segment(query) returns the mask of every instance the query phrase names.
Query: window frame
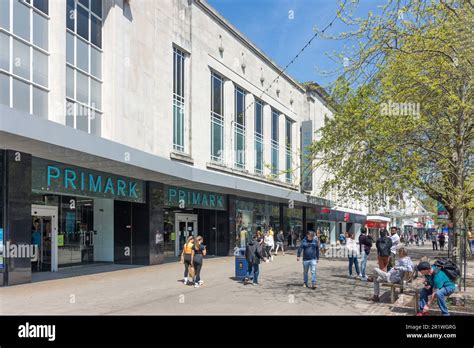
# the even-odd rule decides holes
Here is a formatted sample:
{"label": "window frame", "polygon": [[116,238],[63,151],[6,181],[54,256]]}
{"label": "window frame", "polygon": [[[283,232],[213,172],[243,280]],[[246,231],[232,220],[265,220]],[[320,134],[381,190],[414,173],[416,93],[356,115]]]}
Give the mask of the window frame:
{"label": "window frame", "polygon": [[290,119],[287,117],[285,117],[285,159],[286,165],[285,178],[287,183],[292,183],[291,166],[292,158],[293,138],[293,134],[292,134],[294,122]]}
{"label": "window frame", "polygon": [[[177,47],[173,46],[173,149],[180,152],[184,152],[185,150],[185,115],[185,83],[186,61],[187,54],[182,50]],[[178,116],[180,126],[178,130]],[[177,64],[179,60],[180,65]],[[178,66],[180,67],[178,72]]]}
{"label": "window frame", "polygon": [[[272,175],[278,175],[279,167],[279,125],[280,117],[281,113],[276,109],[272,108],[272,113],[271,136],[271,171]],[[275,118],[276,115],[276,120]]]}
{"label": "window frame", "polygon": [[[48,98],[50,90],[49,87],[49,59],[50,55],[49,50],[50,16],[42,11],[29,1],[3,0],[8,2],[8,28],[1,27],[0,32],[7,37],[8,45],[8,69],[0,68],[0,72],[8,78],[9,92],[8,101],[8,107],[14,108],[14,99],[13,86],[15,80],[28,85],[28,113],[43,118],[48,118],[49,106]],[[28,40],[14,33],[14,2],[16,2],[21,6],[25,6],[28,12],[29,36]],[[14,70],[14,66],[17,59],[14,55],[14,44],[15,40],[27,47],[29,56],[28,67],[29,72],[27,78],[19,75]],[[35,38],[34,23],[35,13],[46,20],[46,48],[39,46],[35,43]],[[34,63],[35,51],[45,56],[46,64],[46,72],[45,85],[39,83],[35,81],[35,67]],[[46,100],[44,101],[46,106],[46,114],[36,113],[34,98],[35,88],[46,93]],[[49,12],[49,0],[48,2],[48,14]]]}
{"label": "window frame", "polygon": [[[255,142],[254,140],[255,152],[255,164],[254,169],[256,174],[263,174],[264,162],[264,137],[263,132],[264,128],[264,105],[262,101],[256,98],[255,103],[255,107],[254,134]],[[256,112],[259,106],[260,112]],[[258,160],[260,154],[262,160]],[[257,127],[258,123],[260,123],[260,127]],[[260,151],[257,149],[260,145]],[[258,128],[260,128],[261,132],[258,131]],[[257,120],[260,119],[260,122]]]}
{"label": "window frame", "polygon": [[[90,134],[100,135],[97,130],[101,130],[101,120],[103,113],[103,95],[102,91],[103,83],[103,49],[92,42],[92,18],[94,17],[100,21],[100,35],[102,38],[103,18],[96,15],[90,8],[86,7],[77,0],[68,0],[66,6],[66,17],[71,16],[70,11],[74,11],[73,20],[73,24],[74,30],[70,29],[66,20],[66,49],[67,47],[68,33],[73,38],[73,63],[69,62],[66,51],[66,69],[72,69],[73,75],[73,96],[66,95],[66,125],[70,126],[75,129],[85,131]],[[78,33],[78,7],[87,12],[88,18],[88,41]],[[77,98],[78,94],[78,73],[86,75],[87,81],[87,103],[81,101]],[[78,66],[78,42],[87,46],[87,71]],[[100,76],[96,76],[93,72],[92,64],[93,60],[93,48],[100,54]],[[84,110],[84,117],[87,110],[87,130],[78,127],[78,110]],[[100,105],[93,103],[92,90],[93,83],[99,84],[100,96]],[[71,110],[70,103],[74,105],[74,111],[72,124],[68,124],[69,111]],[[69,2],[73,2],[74,6],[72,10],[69,7]],[[101,0],[102,13],[103,15],[103,3]],[[66,80],[66,89],[69,84]]]}
{"label": "window frame", "polygon": [[[246,112],[245,101],[247,92],[239,86],[235,85],[234,90],[234,120],[233,124],[234,132],[234,167],[238,169],[245,169],[246,163],[246,157],[245,153],[246,149],[246,125],[245,127],[246,119]],[[242,141],[242,148],[239,148],[238,143],[240,137]],[[241,103],[242,110],[238,110],[239,108],[239,98]],[[239,122],[239,118],[241,118],[242,123]],[[240,112],[243,115],[239,116]]]}
{"label": "window frame", "polygon": [[[211,123],[211,127],[210,158],[212,162],[220,163],[224,163],[224,143],[225,145],[224,136],[225,135],[224,122],[224,77],[215,71],[211,71],[211,105],[210,109]],[[215,90],[214,85],[214,81],[219,81],[220,85],[219,91],[220,93],[220,113],[217,113],[214,109],[214,94]],[[214,142],[214,126],[219,127],[219,130],[221,138],[220,143],[220,155],[218,156],[214,152],[215,143]]]}

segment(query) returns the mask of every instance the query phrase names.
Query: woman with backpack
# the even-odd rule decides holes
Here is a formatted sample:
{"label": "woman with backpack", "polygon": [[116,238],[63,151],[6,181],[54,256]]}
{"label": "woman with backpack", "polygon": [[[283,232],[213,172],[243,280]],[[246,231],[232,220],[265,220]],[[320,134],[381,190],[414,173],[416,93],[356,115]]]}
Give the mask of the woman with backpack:
{"label": "woman with backpack", "polygon": [[185,244],[184,245],[183,250],[181,254],[181,263],[184,263],[184,279],[183,281],[184,285],[188,285],[188,280],[189,268],[192,267],[192,250],[194,246],[194,236],[190,235],[187,239]]}
{"label": "woman with backpack", "polygon": [[206,256],[207,250],[206,252],[206,247],[203,243],[203,239],[202,236],[198,236],[194,245],[192,249],[191,260],[191,262],[194,268],[195,272],[194,280],[195,288],[201,287],[199,286],[203,284],[203,282],[200,277],[200,273],[202,268],[203,262],[203,257]]}
{"label": "woman with backpack", "polygon": [[389,232],[385,229],[384,229],[380,231],[380,238],[378,238],[376,242],[377,254],[379,269],[385,272],[387,271],[387,267],[389,262],[389,259],[391,254],[392,240],[387,236]]}

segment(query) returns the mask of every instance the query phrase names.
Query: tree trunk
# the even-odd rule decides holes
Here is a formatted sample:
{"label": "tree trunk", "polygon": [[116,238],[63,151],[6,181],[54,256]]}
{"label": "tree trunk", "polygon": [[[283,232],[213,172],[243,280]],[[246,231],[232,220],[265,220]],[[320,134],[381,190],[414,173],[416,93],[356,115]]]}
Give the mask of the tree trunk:
{"label": "tree trunk", "polygon": [[[455,237],[454,244],[456,248],[456,252],[455,261],[461,272],[461,274],[464,274],[463,266],[464,268],[463,259],[465,252],[466,245],[464,245],[465,235],[466,232],[464,227],[464,212],[462,208],[458,207],[454,207],[452,210],[452,214],[453,232],[453,236]],[[460,285],[461,279],[458,280],[458,285]]]}

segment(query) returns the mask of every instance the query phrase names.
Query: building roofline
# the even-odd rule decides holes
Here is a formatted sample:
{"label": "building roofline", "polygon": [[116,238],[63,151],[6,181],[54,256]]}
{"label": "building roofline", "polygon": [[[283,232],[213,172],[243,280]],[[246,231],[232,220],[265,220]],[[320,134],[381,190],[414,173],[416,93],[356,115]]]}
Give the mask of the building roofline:
{"label": "building roofline", "polygon": [[283,69],[277,64],[241,32],[226,19],[214,8],[208,4],[206,0],[194,0],[194,2],[198,7],[202,9],[215,20],[221,25],[238,40],[251,51],[264,61],[280,75],[290,82],[293,86],[299,89],[303,93],[307,92],[305,86],[283,71]]}

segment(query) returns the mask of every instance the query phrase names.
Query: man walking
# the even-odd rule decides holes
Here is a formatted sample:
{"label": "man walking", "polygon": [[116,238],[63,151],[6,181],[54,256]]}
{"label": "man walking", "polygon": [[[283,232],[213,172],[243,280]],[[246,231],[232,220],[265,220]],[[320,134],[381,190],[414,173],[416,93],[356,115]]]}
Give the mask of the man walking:
{"label": "man walking", "polygon": [[433,251],[438,250],[437,237],[437,232],[435,231],[434,230],[431,234],[432,247]]}
{"label": "man walking", "polygon": [[279,254],[278,253],[279,248],[281,248],[283,253],[283,255],[285,255],[284,244],[284,237],[283,230],[280,230],[276,237],[277,241],[277,247],[276,245],[275,255]]}
{"label": "man walking", "polygon": [[361,272],[360,276],[361,280],[366,281],[367,281],[366,268],[367,263],[373,242],[371,235],[367,235],[367,229],[363,227],[360,231],[359,241],[359,245],[361,256],[362,254],[361,268]]}
{"label": "man walking", "polygon": [[297,252],[297,261],[299,262],[301,254],[303,252],[303,269],[304,283],[304,287],[308,287],[308,270],[311,269],[312,281],[311,287],[313,290],[317,288],[316,266],[319,259],[319,249],[318,244],[314,236],[314,232],[308,231],[305,238],[302,240]]}
{"label": "man walking", "polygon": [[445,240],[445,235],[443,231],[442,234],[441,232],[438,238],[439,240],[439,244],[440,250],[444,250]]}
{"label": "man walking", "polygon": [[244,280],[244,284],[248,282],[253,270],[253,285],[258,285],[259,268],[260,260],[263,259],[263,238],[257,236],[253,239],[247,244],[245,254],[248,265],[247,274]]}
{"label": "man walking", "polygon": [[388,270],[389,270],[395,266],[395,260],[397,252],[397,250],[399,247],[400,242],[400,238],[397,232],[397,229],[394,225],[390,230],[392,243],[391,252],[389,260]]}
{"label": "man walking", "polygon": [[327,237],[325,233],[323,231],[319,237],[320,245],[320,249],[323,256],[325,256],[325,255],[327,248],[326,249],[327,241]]}

